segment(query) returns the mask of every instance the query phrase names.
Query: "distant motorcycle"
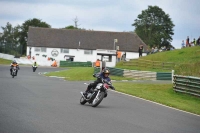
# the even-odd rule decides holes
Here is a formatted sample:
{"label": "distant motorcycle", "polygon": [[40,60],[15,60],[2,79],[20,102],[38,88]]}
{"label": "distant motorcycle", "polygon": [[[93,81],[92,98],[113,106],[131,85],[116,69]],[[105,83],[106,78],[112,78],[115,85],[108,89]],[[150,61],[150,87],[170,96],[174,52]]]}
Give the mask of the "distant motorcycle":
{"label": "distant motorcycle", "polygon": [[16,75],[17,71],[17,67],[15,66],[13,66],[11,74],[11,75],[13,79]]}
{"label": "distant motorcycle", "polygon": [[32,68],[34,73],[36,70],[37,68],[38,67],[33,65]]}
{"label": "distant motorcycle", "polygon": [[[92,105],[92,107],[95,107],[99,105],[103,99],[103,98],[107,97],[107,89],[112,88],[110,87],[115,88],[112,85],[112,83],[107,81],[103,79],[101,79],[102,81],[102,83],[98,83],[96,87],[96,88],[89,89],[91,90],[88,93],[87,97],[84,96],[83,92],[80,92],[82,96],[81,95],[80,104],[82,104],[83,105],[88,102],[88,103]],[[89,84],[84,83],[87,85]]]}

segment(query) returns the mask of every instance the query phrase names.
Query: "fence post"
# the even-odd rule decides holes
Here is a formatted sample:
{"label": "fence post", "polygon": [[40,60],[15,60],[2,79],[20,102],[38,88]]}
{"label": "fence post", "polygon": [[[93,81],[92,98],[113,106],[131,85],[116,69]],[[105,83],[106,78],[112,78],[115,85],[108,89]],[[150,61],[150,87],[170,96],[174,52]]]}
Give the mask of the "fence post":
{"label": "fence post", "polygon": [[172,84],[173,82],[174,70],[172,70]]}

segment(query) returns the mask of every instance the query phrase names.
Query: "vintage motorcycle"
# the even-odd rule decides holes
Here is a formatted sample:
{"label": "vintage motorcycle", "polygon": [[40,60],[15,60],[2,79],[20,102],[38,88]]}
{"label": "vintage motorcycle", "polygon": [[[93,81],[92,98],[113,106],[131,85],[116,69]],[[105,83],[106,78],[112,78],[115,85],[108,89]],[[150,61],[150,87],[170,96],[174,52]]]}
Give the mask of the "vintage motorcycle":
{"label": "vintage motorcycle", "polygon": [[33,65],[32,68],[34,73],[36,70],[37,68],[38,67]]}
{"label": "vintage motorcycle", "polygon": [[15,75],[16,77],[17,67],[15,66],[13,66],[11,74],[11,75],[13,79]]}
{"label": "vintage motorcycle", "polygon": [[[112,83],[107,81],[103,79],[101,79],[102,81],[102,83],[98,83],[96,87],[97,88],[91,88],[86,97],[84,96],[83,92],[80,92],[82,96],[81,95],[80,104],[82,104],[83,105],[88,102],[88,103],[92,105],[92,107],[95,107],[99,105],[103,99],[103,98],[107,97],[107,89],[111,88],[114,89],[115,89],[112,85]],[[84,84],[88,85],[87,83]]]}

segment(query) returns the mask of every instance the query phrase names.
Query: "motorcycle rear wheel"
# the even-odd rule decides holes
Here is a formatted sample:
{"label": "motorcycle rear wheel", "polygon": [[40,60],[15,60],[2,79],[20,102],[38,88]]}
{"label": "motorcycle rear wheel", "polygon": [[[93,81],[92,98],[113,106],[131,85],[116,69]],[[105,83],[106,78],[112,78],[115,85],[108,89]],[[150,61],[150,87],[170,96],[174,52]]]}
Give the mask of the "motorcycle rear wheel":
{"label": "motorcycle rear wheel", "polygon": [[95,107],[99,105],[103,99],[105,94],[105,92],[101,92],[98,96],[98,100],[96,96],[92,102],[92,107]]}

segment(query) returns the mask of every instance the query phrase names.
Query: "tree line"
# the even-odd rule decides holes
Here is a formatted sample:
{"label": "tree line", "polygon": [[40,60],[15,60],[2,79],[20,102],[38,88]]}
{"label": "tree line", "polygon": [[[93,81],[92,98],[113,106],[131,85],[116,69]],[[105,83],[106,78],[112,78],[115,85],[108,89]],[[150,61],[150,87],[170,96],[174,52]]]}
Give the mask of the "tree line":
{"label": "tree line", "polygon": [[[135,27],[135,28],[134,32],[142,39],[145,44],[151,48],[152,47],[156,47],[154,46],[160,47],[164,46],[169,47],[172,40],[172,35],[174,35],[173,31],[173,27],[175,26],[172,21],[168,14],[165,13],[162,9],[157,6],[148,6],[148,9],[142,11],[142,13],[137,16],[137,19],[135,19],[133,24],[131,25]],[[18,25],[13,27],[11,23],[7,22],[6,26],[4,27],[2,26],[3,33],[0,34],[0,53],[4,53],[21,56],[22,55],[26,55],[27,39],[27,35],[29,26],[37,27],[50,28],[51,28],[51,25],[39,19],[35,18],[27,20],[21,25]],[[86,30],[84,29],[78,28],[77,22],[78,22],[77,16],[74,22],[75,22],[75,26],[71,25],[67,26],[61,29],[75,29]]]}

